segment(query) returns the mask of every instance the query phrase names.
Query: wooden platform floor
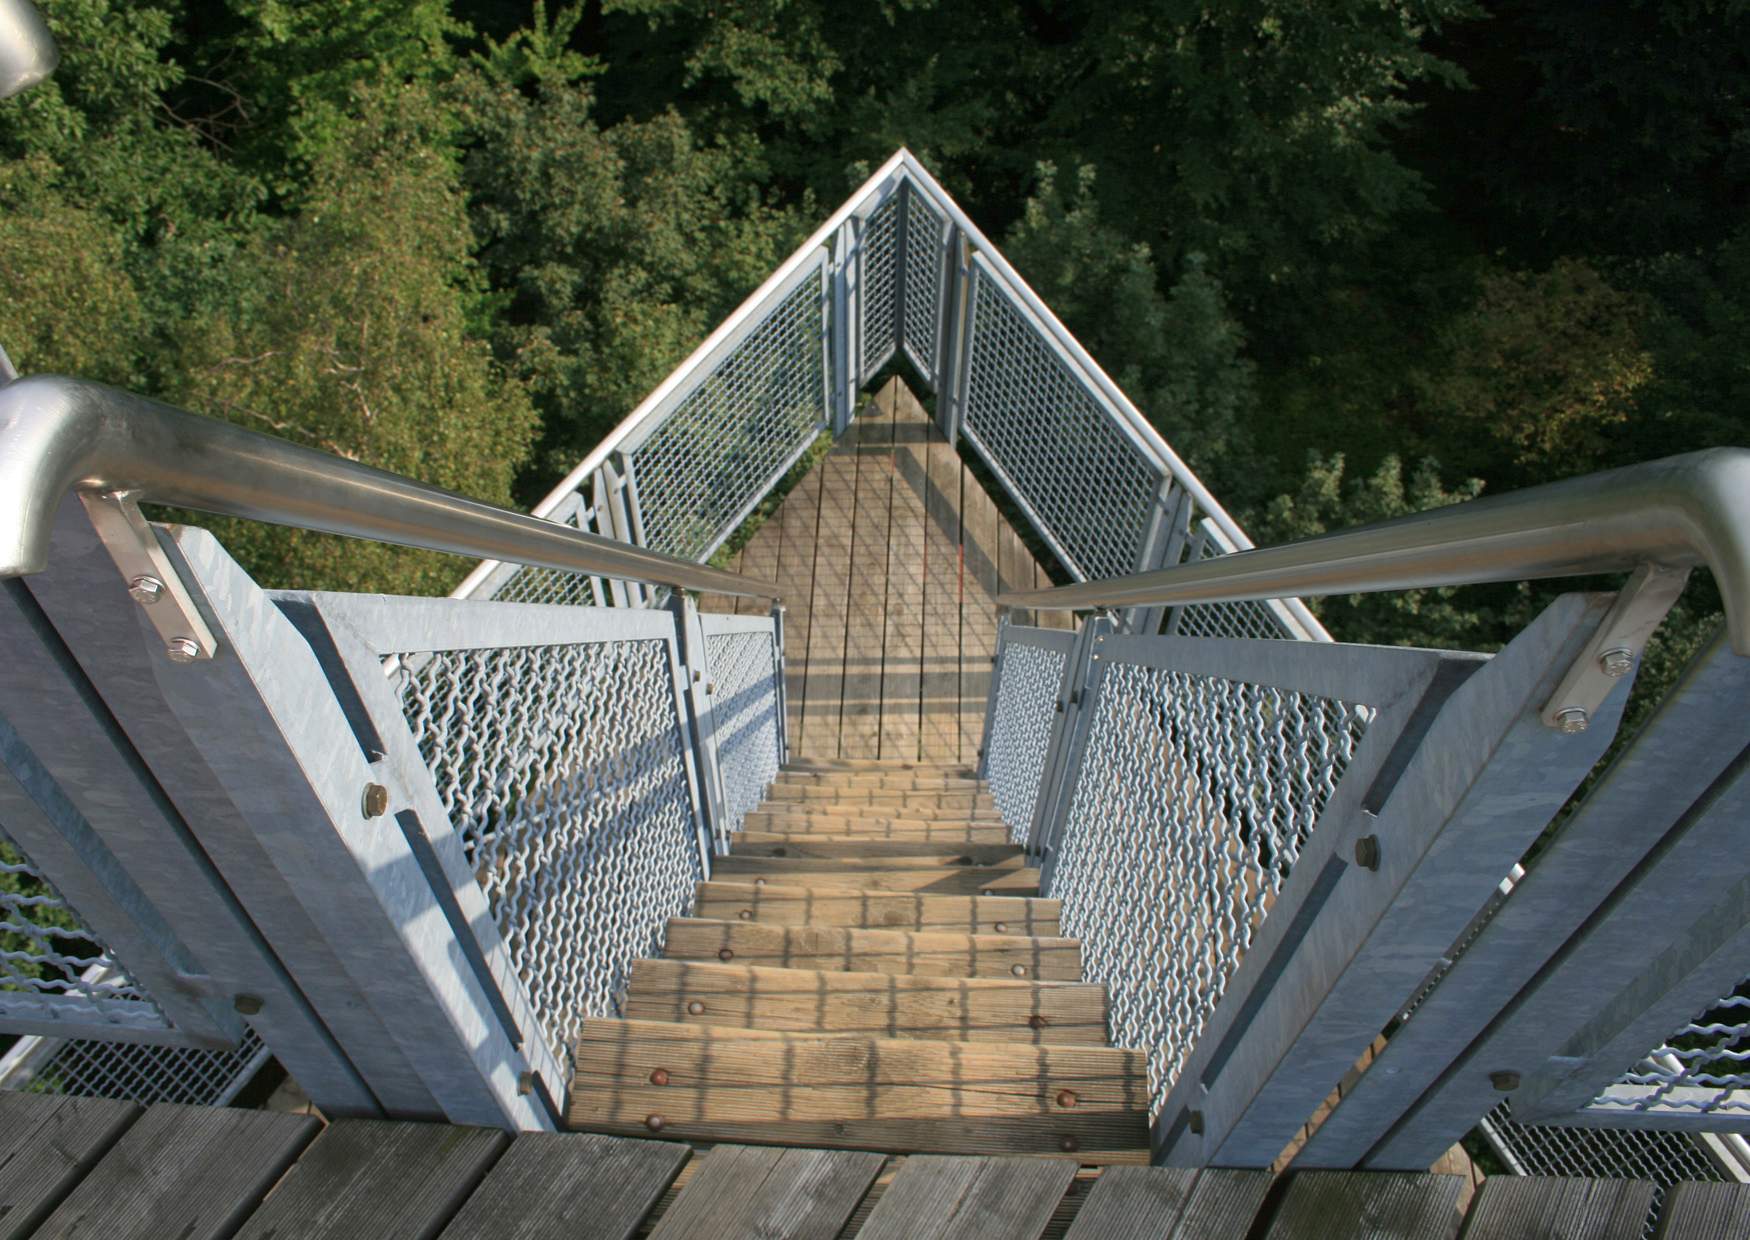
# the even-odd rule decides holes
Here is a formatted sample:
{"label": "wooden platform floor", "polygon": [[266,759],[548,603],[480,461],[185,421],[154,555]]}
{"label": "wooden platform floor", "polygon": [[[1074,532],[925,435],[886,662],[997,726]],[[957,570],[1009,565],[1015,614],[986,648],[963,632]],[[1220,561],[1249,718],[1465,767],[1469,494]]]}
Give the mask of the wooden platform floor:
{"label": "wooden platform floor", "polygon": [[[995,595],[1002,589],[1051,585],[1045,571],[905,385],[896,378],[886,385],[849,430],[745,546],[732,568],[782,584],[785,602],[789,742],[792,755],[805,758],[876,758],[975,763],[996,640]],[[702,610],[764,614],[764,600],[705,596]],[[1039,622],[1068,627],[1067,613],[1045,613]]]}
{"label": "wooden platform floor", "polygon": [[[480,1240],[629,1240],[633,1236],[814,1240],[1010,1240],[1175,1237],[1294,1240],[1342,1236],[1480,1240],[1537,1235],[1579,1240],[1636,1240],[1641,1234],[1654,1188],[1644,1182],[1492,1178],[1467,1202],[1461,1176],[1307,1172],[1273,1181],[1267,1172],[1124,1167],[1095,1171],[1067,1159],[900,1156],[857,1151],[725,1145],[710,1147],[577,1133],[508,1135],[495,1130],[369,1120],[334,1121],[267,1112],[0,1093],[0,1237],[101,1237],[105,1240],[313,1240],[321,1238]],[[1683,1184],[1666,1194],[1659,1235],[1670,1240],[1725,1240],[1750,1230],[1750,1185]]]}

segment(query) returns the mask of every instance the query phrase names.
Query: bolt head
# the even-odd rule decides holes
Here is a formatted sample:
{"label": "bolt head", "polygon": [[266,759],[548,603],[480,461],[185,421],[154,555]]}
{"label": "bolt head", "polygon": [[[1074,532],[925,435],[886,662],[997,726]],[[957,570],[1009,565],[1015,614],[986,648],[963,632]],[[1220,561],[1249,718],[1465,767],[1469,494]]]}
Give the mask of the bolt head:
{"label": "bolt head", "polygon": [[517,1090],[518,1096],[527,1096],[533,1093],[535,1081],[534,1072],[525,1071],[518,1074]]}
{"label": "bolt head", "polygon": [[1079,1101],[1077,1094],[1072,1090],[1060,1090],[1056,1096],[1057,1105],[1066,1109],[1075,1107]]}
{"label": "bolt head", "polygon": [[141,575],[133,578],[129,583],[128,592],[135,601],[143,605],[150,605],[158,602],[165,592],[164,582],[152,575]]}
{"label": "bolt head", "polygon": [[644,1122],[647,1129],[652,1132],[659,1132],[665,1127],[665,1121],[663,1115],[654,1113],[647,1116]]}
{"label": "bolt head", "polygon": [[1007,932],[1007,923],[999,921],[993,924],[993,931],[998,934],[1003,934]]}
{"label": "bolt head", "polygon": [[655,1086],[665,1086],[669,1083],[670,1077],[667,1069],[657,1068],[650,1074],[649,1079],[650,1083]]}
{"label": "bolt head", "polygon": [[1377,871],[1380,863],[1380,844],[1377,835],[1370,834],[1357,840],[1354,847],[1354,855],[1356,864],[1370,871]]}
{"label": "bolt head", "polygon": [[389,791],[385,786],[377,783],[367,783],[364,788],[361,799],[362,814],[368,819],[380,816],[387,812],[389,805]]}
{"label": "bolt head", "polygon": [[1204,1113],[1200,1110],[1193,1110],[1189,1113],[1188,1122],[1189,1130],[1194,1134],[1199,1135],[1203,1134],[1205,1127]]}
{"label": "bolt head", "polygon": [[1026,966],[1018,964],[1011,966],[1011,974],[1017,977],[1022,977],[1026,975]]}
{"label": "bolt head", "polygon": [[1489,1073],[1490,1086],[1500,1092],[1511,1092],[1519,1088],[1521,1081],[1521,1074],[1515,1071],[1505,1070]]}
{"label": "bolt head", "polygon": [[239,993],[233,997],[233,1009],[241,1015],[250,1016],[259,1014],[263,1008],[264,1002],[260,996],[247,993]]}
{"label": "bolt head", "polygon": [[721,949],[718,954],[720,960],[726,962],[733,960],[735,954],[732,948],[725,947]]}
{"label": "bolt head", "polygon": [[705,1006],[703,1002],[696,1000],[688,1003],[687,1012],[691,1015],[697,1016],[705,1013]]}
{"label": "bolt head", "polygon": [[1589,725],[1589,714],[1583,707],[1566,707],[1557,712],[1555,716],[1555,729],[1564,734],[1577,734],[1586,731]]}
{"label": "bolt head", "polygon": [[1599,657],[1599,668],[1605,676],[1612,678],[1620,678],[1630,673],[1634,666],[1634,652],[1624,646],[1605,651]]}
{"label": "bolt head", "polygon": [[186,637],[173,638],[166,643],[166,654],[171,661],[178,664],[188,664],[199,660],[201,656],[200,646],[194,639]]}
{"label": "bolt head", "polygon": [[1060,1150],[1067,1153],[1073,1153],[1079,1151],[1079,1141],[1074,1136],[1065,1136],[1060,1140],[1059,1145]]}

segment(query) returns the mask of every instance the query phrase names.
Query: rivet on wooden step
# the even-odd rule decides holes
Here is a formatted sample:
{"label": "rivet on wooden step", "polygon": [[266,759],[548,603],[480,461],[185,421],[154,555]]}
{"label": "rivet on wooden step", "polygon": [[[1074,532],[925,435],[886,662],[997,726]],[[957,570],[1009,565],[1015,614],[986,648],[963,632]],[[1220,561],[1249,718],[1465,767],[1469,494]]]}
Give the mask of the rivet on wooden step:
{"label": "rivet on wooden step", "polygon": [[1042,1030],[1047,1026],[1048,1022],[1044,1016],[1039,1014],[1035,1014],[1029,1017],[1028,1023],[1031,1028],[1035,1030]]}
{"label": "rivet on wooden step", "polygon": [[754,885],[757,887],[764,887],[768,881],[765,877],[759,877],[754,880]]}
{"label": "rivet on wooden step", "polygon": [[1060,1140],[1059,1145],[1060,1150],[1067,1153],[1073,1153],[1079,1151],[1079,1141],[1074,1136],[1065,1136]]}
{"label": "rivet on wooden step", "polygon": [[993,931],[999,934],[1007,933],[1007,923],[999,921],[994,924]]}
{"label": "rivet on wooden step", "polygon": [[658,1068],[651,1073],[649,1079],[650,1083],[655,1086],[666,1086],[669,1082],[670,1076],[667,1070]]}
{"label": "rivet on wooden step", "polygon": [[696,1000],[689,1003],[687,1007],[688,1013],[695,1016],[702,1015],[705,1011],[705,1004]]}
{"label": "rivet on wooden step", "polygon": [[1026,967],[1022,965],[1017,964],[1011,967],[1011,973],[1018,978],[1026,975]]}
{"label": "rivet on wooden step", "polygon": [[660,1132],[665,1125],[664,1117],[660,1114],[651,1114],[646,1117],[644,1123],[646,1128],[652,1132]]}
{"label": "rivet on wooden step", "polygon": [[721,949],[718,954],[720,960],[727,962],[733,960],[735,954],[732,948],[725,947]]}
{"label": "rivet on wooden step", "polygon": [[753,916],[753,911],[749,909],[744,909],[739,911],[738,916],[740,920],[752,920]]}
{"label": "rivet on wooden step", "polygon": [[1058,1092],[1056,1099],[1058,1106],[1067,1109],[1075,1107],[1079,1101],[1078,1095],[1073,1091],[1065,1089]]}

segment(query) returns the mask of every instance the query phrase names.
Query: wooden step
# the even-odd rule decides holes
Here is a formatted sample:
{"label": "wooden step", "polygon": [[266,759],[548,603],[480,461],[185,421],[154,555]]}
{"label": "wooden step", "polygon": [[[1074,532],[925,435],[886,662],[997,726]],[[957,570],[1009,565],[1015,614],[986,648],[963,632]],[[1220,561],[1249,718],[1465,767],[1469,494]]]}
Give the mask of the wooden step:
{"label": "wooden step", "polygon": [[1040,876],[1038,869],[1009,867],[932,866],[925,868],[902,868],[881,862],[862,864],[849,862],[730,856],[714,860],[712,877],[734,882],[846,891],[913,892],[948,895],[1038,895]]}
{"label": "wooden step", "polygon": [[697,1141],[726,1141],[906,1152],[1072,1156],[1085,1163],[1146,1163],[1148,1156],[1148,1080],[1145,1053],[1124,1049],[882,1039],[717,1028],[653,1022],[593,1019],[585,1022],[578,1039],[568,1122],[573,1129]]}
{"label": "wooden step", "polygon": [[1060,901],[1034,898],[936,895],[828,890],[709,881],[698,884],[694,911],[697,916],[722,920],[756,921],[779,925],[831,925],[910,930],[938,930],[962,933],[1059,937]]}
{"label": "wooden step", "polygon": [[803,1033],[816,1032],[898,1039],[1106,1046],[1106,988],[1090,984],[1044,984],[1026,980],[946,978],[644,959],[634,963],[623,1012],[630,1019]]}
{"label": "wooden step", "polygon": [[938,792],[910,789],[816,787],[778,782],[768,787],[766,804],[795,803],[810,807],[829,805],[842,808],[865,807],[903,807],[909,811],[997,811],[990,793],[976,791],[956,792]]}
{"label": "wooden step", "polygon": [[875,860],[903,862],[903,868],[921,868],[930,864],[973,865],[1025,864],[1025,847],[1011,844],[976,844],[914,840],[744,831],[732,836],[734,855],[803,858],[827,860]]}
{"label": "wooden step", "polygon": [[1075,939],[938,932],[907,932],[818,925],[786,926],[747,921],[673,917],[667,924],[664,957],[677,960],[724,961],[763,966],[956,978],[1017,978],[1051,982],[1078,982],[1082,976],[1080,943]]}
{"label": "wooden step", "polygon": [[[999,856],[988,864],[973,864],[964,848],[957,851],[949,848],[935,854],[906,852],[907,845],[902,842],[879,841],[884,845],[898,848],[896,852],[865,854],[857,851],[858,841],[841,841],[839,846],[852,850],[838,856],[826,857],[773,856],[768,852],[744,847],[737,837],[732,855],[717,861],[731,861],[741,870],[767,872],[875,873],[924,869],[947,870],[993,870],[1016,871],[1026,868],[1027,859],[1017,847],[1008,856]],[[1014,848],[1010,846],[989,846],[995,848]]]}
{"label": "wooden step", "polygon": [[775,785],[822,789],[842,789],[856,791],[989,792],[987,781],[968,778],[914,774],[791,772],[779,772]]}
{"label": "wooden step", "polygon": [[743,830],[788,834],[818,834],[872,838],[958,840],[970,842],[1009,843],[1009,831],[1000,819],[965,820],[849,815],[814,812],[802,813],[756,809],[743,816]]}
{"label": "wooden step", "polygon": [[892,759],[863,759],[795,757],[780,767],[781,772],[850,772],[895,773],[904,772],[959,775],[974,778],[977,772],[973,766],[963,763]]}

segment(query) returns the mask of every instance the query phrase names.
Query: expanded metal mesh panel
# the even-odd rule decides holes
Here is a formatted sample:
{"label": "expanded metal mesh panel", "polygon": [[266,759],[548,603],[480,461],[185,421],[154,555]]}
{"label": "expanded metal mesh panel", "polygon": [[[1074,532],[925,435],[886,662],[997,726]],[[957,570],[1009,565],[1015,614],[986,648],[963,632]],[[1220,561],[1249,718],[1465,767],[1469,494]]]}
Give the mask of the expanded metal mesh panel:
{"label": "expanded metal mesh panel", "polygon": [[[588,575],[525,565],[503,582],[490,596],[493,601],[538,603],[583,606],[609,605],[610,599],[598,598],[594,582]],[[592,510],[580,505],[561,524],[595,533]]]}
{"label": "expanded metal mesh panel", "polygon": [[1106,668],[1049,895],[1062,900],[1063,933],[1082,939],[1086,980],[1107,984],[1111,998],[1110,1027],[1114,1043],[1149,1049],[1153,1110],[1158,1109],[1275,899],[1364,732],[1372,712],[1366,707],[1265,686],[1112,662]]}
{"label": "expanded metal mesh panel", "polygon": [[64,1040],[44,1062],[35,1068],[24,1090],[29,1092],[127,1100],[143,1104],[170,1103],[209,1106],[229,1103],[269,1057],[255,1031],[247,1029],[236,1048],[229,1051],[199,1050],[88,1040]]}
{"label": "expanded metal mesh panel", "polygon": [[659,639],[446,652],[404,657],[394,676],[406,718],[491,908],[502,938],[558,1056],[565,1059],[583,1019],[611,1014],[633,959],[658,954],[666,918],[685,912],[701,872],[667,642]]}
{"label": "expanded metal mesh panel", "polygon": [[1061,651],[1010,641],[1003,647],[998,687],[986,758],[986,775],[996,804],[1016,843],[1025,844],[1030,841],[1033,817],[1054,721],[1066,658]]}
{"label": "expanded metal mesh panel", "polygon": [[726,354],[632,454],[645,544],[653,550],[689,559],[702,559],[731,529],[747,506],[765,494],[789,461],[807,445],[827,420],[823,343],[824,335],[823,267],[817,267],[791,289],[735,347]]}
{"label": "expanded metal mesh panel", "polygon": [[138,1029],[145,1023],[161,1028],[171,1028],[149,996],[127,976],[105,945],[10,836],[0,829],[0,1013],[20,1018],[77,1019],[85,1026],[102,1020],[106,1011],[127,1017],[129,1026]]}
{"label": "expanded metal mesh panel", "polygon": [[1478,1128],[1503,1158],[1517,1164],[1526,1175],[1612,1179],[1638,1179],[1653,1182],[1656,1193],[1642,1232],[1652,1238],[1666,1191],[1681,1181],[1717,1181],[1725,1178],[1689,1135],[1674,1132],[1525,1125],[1512,1121],[1509,1103],[1501,1102]]}
{"label": "expanded metal mesh panel", "polygon": [[1716,1114],[1750,1112],[1750,977],[1734,990],[1681,1027],[1636,1067],[1619,1078],[1617,1084],[1636,1088],[1614,1091],[1593,1101],[1587,1109],[1598,1114],[1610,1112]]}
{"label": "expanded metal mesh panel", "polygon": [[[1274,612],[1262,601],[1244,601],[1233,603],[1201,604],[1179,608],[1175,632],[1181,636],[1204,637],[1270,639],[1291,639],[1297,636],[1285,628]],[[1198,539],[1194,559],[1200,561],[1219,557],[1225,552],[1210,539]]]}
{"label": "expanded metal mesh panel", "polygon": [[713,719],[719,768],[723,780],[727,819],[718,829],[725,843],[730,833],[739,830],[745,814],[760,804],[779,770],[777,666],[773,637],[771,632],[708,634],[707,653],[713,684]]}
{"label": "expanded metal mesh panel", "polygon": [[904,348],[923,374],[935,381],[937,362],[937,342],[942,308],[946,233],[946,221],[920,193],[910,193],[907,209],[902,336]]}
{"label": "expanded metal mesh panel", "polygon": [[1024,313],[983,270],[975,267],[972,285],[972,327],[964,420],[966,431],[1007,480],[1006,486],[1069,557],[1071,567],[1083,578],[1114,577],[1134,572],[1152,518],[1160,480],[1159,472],[1093,397]]}
{"label": "expanded metal mesh panel", "polygon": [[861,278],[858,287],[858,309],[862,328],[859,381],[866,384],[886,362],[897,346],[899,327],[899,230],[901,210],[901,194],[895,191],[870,216],[865,224],[861,244]]}

